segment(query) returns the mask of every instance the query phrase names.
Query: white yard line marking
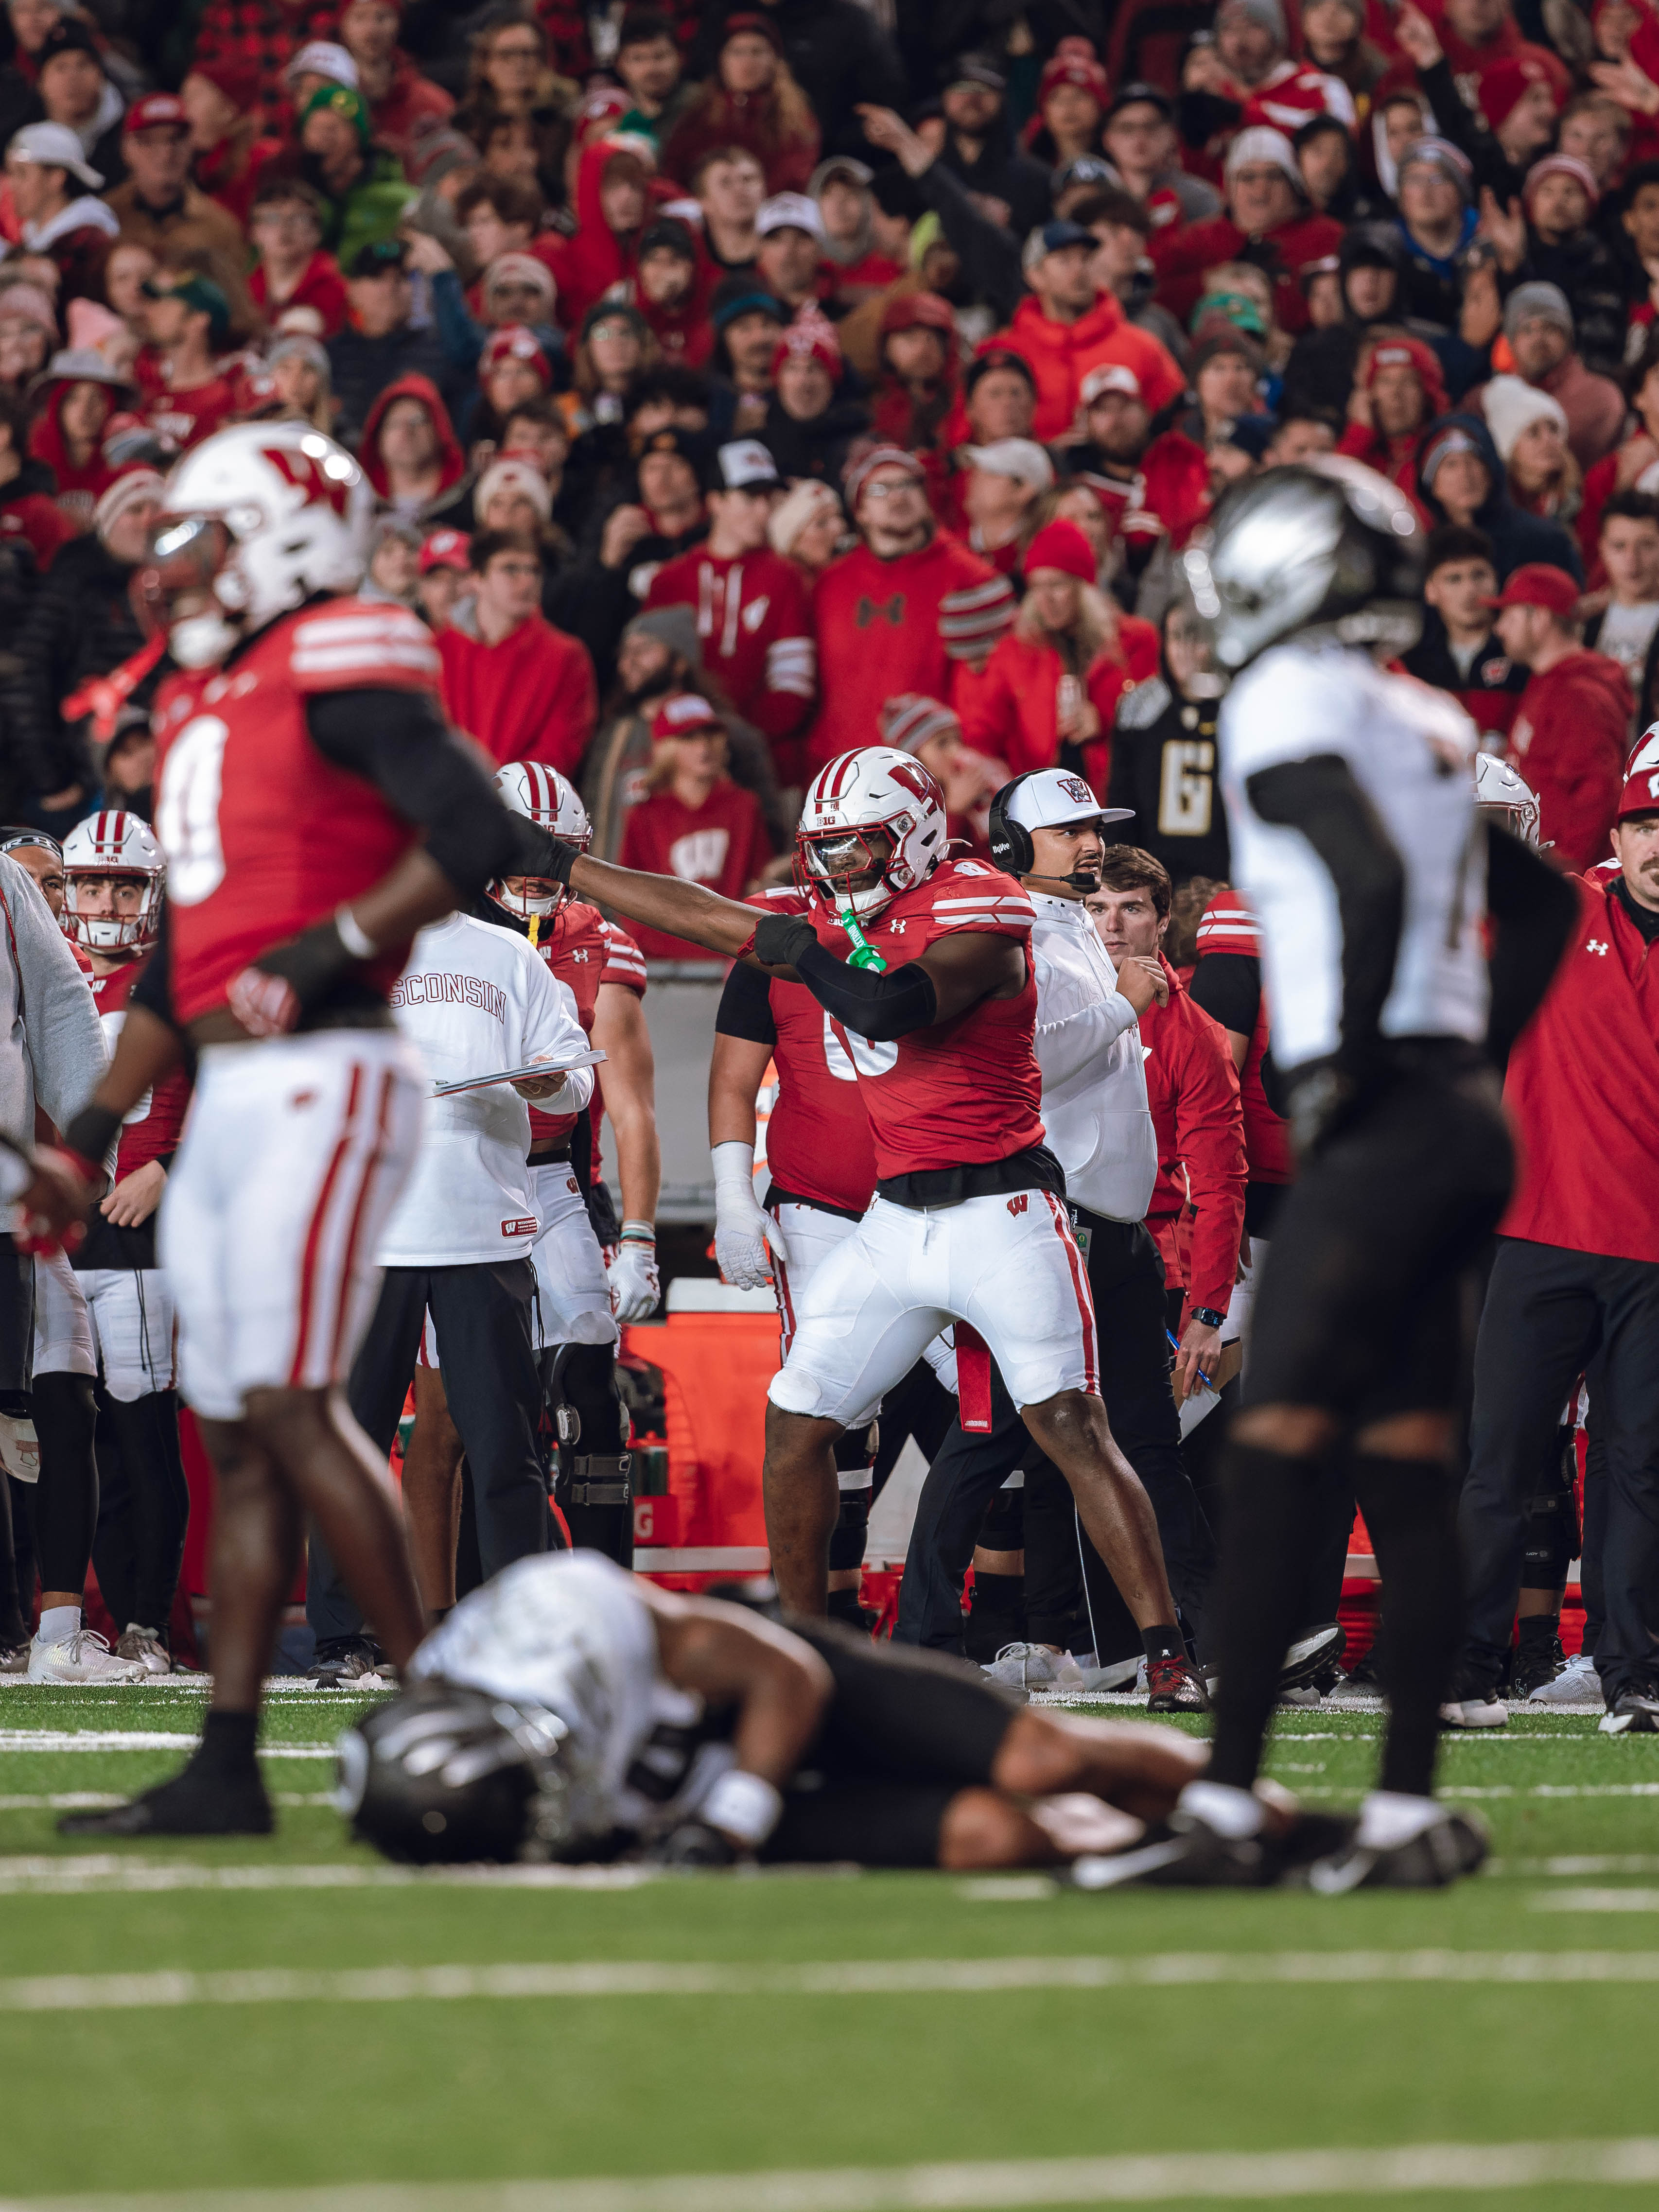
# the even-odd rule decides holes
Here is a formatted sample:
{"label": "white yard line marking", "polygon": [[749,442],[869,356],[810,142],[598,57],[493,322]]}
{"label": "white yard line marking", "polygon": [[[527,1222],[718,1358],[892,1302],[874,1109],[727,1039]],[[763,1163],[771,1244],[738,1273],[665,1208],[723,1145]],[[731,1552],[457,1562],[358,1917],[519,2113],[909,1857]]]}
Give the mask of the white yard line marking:
{"label": "white yard line marking", "polygon": [[1659,2181],[1659,2138],[1548,2142],[1421,2144],[1401,2148],[1127,2155],[582,2180],[402,2184],[49,2198],[0,2204],[0,2212],[1016,2212],[1022,2207],[1159,2203],[1179,2199],[1273,2202],[1299,2197],[1397,2195],[1435,2190],[1488,2193],[1541,2185],[1630,2186]]}
{"label": "white yard line marking", "polygon": [[[167,1749],[194,1750],[200,1740],[197,1734],[136,1730],[0,1730],[0,1755],[24,1753],[104,1753],[116,1751]],[[259,1746],[260,1757],[279,1759],[331,1759],[336,1754],[332,1744]]]}
{"label": "white yard line marking", "polygon": [[[1571,1799],[1593,1797],[1659,1797],[1659,1783],[1559,1785],[1556,1784],[1473,1786],[1452,1781],[1440,1792],[1450,1801],[1522,1798]],[[1345,1798],[1352,1800],[1356,1796],[1356,1788],[1319,1785],[1298,1789],[1297,1795],[1306,1799]]]}
{"label": "white yard line marking", "polygon": [[[627,1889],[661,1877],[645,1868],[534,1866],[406,1869],[374,1861],[307,1865],[209,1865],[186,1861],[152,1861],[112,1854],[0,1857],[0,1897],[150,1893],[182,1890],[258,1891],[349,1889],[411,1885],[523,1888]],[[327,1805],[327,1796],[289,1801]]]}
{"label": "white yard line marking", "polygon": [[1659,1889],[1589,1887],[1537,1893],[1528,1901],[1533,1911],[1583,1913],[1659,1913]]}
{"label": "white yard line marking", "polygon": [[[0,1813],[31,1810],[52,1810],[56,1811],[105,1809],[126,1802],[120,1793],[94,1792],[61,1792],[56,1793],[0,1796]],[[334,1799],[329,1792],[272,1792],[274,1802],[284,1809],[331,1806]],[[1626,1871],[1659,1870],[1659,1861],[1652,1868],[1638,1867]],[[1610,1869],[1592,1866],[1579,1871],[1597,1872]],[[0,1871],[10,1863],[0,1860]]]}
{"label": "white yard line marking", "polygon": [[794,1965],[595,1961],[382,1967],[330,1972],[276,1968],[195,1973],[181,1970],[126,1974],[21,1978],[0,1982],[0,2019],[8,2014],[228,2005],[523,1998],[537,1999],[958,1995],[1022,1990],[1397,1984],[1540,1984],[1659,1983],[1659,1952],[1492,1952],[1424,1949],[1400,1952],[1218,1954],[1162,1954],[1116,1957],[1030,1957],[813,1962]]}

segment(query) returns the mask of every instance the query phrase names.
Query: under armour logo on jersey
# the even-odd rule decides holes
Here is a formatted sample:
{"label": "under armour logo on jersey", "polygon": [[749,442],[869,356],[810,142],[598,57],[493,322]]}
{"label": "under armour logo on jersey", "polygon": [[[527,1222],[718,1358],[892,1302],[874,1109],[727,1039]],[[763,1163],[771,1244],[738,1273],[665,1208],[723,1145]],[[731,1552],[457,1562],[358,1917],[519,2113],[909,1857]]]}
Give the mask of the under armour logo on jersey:
{"label": "under armour logo on jersey", "polygon": [[1029,1204],[1029,1194],[1023,1192],[1007,1200],[1007,1209],[1012,1218],[1024,1214],[1027,1211]]}
{"label": "under armour logo on jersey", "polygon": [[590,962],[592,957],[590,951],[584,950],[577,950],[572,955],[573,962],[576,963],[586,963]]}
{"label": "under armour logo on jersey", "polygon": [[1604,957],[1610,952],[1610,943],[1592,939],[1587,941],[1585,948],[1588,951]]}
{"label": "under armour logo on jersey", "polygon": [[902,592],[895,594],[884,605],[879,605],[866,597],[860,597],[855,612],[855,624],[860,629],[867,629],[878,620],[884,619],[896,628],[902,620],[906,597]]}

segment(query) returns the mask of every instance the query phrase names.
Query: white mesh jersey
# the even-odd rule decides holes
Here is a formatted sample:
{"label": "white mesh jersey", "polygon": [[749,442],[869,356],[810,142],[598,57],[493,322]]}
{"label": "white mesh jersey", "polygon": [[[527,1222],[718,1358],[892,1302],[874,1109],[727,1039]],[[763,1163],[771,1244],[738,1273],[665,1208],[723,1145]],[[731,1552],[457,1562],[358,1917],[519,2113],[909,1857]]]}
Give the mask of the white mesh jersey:
{"label": "white mesh jersey", "polygon": [[1258,921],[1276,1062],[1287,1071],[1334,1051],[1340,1041],[1343,934],[1335,880],[1300,830],[1261,821],[1246,790],[1250,777],[1273,766],[1334,755],[1346,762],[1395,848],[1405,872],[1405,912],[1393,981],[1380,1020],[1384,1037],[1452,1036],[1478,1042],[1486,1033],[1488,993],[1481,925],[1486,897],[1485,846],[1474,811],[1475,726],[1449,696],[1379,669],[1367,654],[1347,647],[1287,644],[1267,653],[1237,678],[1220,710],[1221,777],[1231,838],[1233,879]]}
{"label": "white mesh jersey", "polygon": [[519,1560],[461,1601],[420,1646],[410,1667],[415,1677],[439,1679],[552,1712],[570,1731],[565,1753],[580,1784],[584,1828],[591,1834],[646,1832],[693,1810],[733,1758],[728,1745],[714,1740],[702,1698],[671,1684],[660,1670],[655,1622],[632,1576],[598,1553],[581,1552],[544,1554]]}

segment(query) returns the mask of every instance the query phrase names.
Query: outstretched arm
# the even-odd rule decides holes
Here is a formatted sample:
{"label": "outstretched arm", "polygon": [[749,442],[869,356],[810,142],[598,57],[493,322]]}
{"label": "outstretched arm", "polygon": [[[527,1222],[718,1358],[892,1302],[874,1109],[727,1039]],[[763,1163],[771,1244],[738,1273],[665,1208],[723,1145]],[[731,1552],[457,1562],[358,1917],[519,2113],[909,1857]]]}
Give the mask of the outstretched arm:
{"label": "outstretched arm", "polygon": [[561,866],[554,871],[578,896],[668,934],[679,937],[730,959],[739,957],[755,932],[756,909],[678,878],[629,869],[575,853],[573,848],[560,848]]}

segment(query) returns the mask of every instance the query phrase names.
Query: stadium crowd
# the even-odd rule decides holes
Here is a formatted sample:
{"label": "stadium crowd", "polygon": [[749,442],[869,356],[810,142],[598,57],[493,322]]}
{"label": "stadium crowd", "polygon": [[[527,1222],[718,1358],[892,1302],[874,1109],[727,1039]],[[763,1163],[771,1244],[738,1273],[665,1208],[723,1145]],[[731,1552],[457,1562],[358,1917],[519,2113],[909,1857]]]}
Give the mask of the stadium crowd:
{"label": "stadium crowd", "polygon": [[[96,879],[160,886],[149,706],[173,665],[133,606],[171,469],[231,423],[307,424],[356,456],[377,501],[362,599],[422,624],[444,712],[505,773],[555,771],[561,831],[585,808],[595,855],[744,900],[787,883],[803,792],[840,755],[878,743],[918,761],[942,791],[952,852],[1030,875],[994,844],[993,797],[1014,778],[1060,770],[1109,840],[1085,911],[1137,1024],[1158,1161],[1139,1213],[1084,1195],[1105,1223],[1146,1223],[1123,1263],[1138,1350],[1103,1386],[1114,1425],[1153,1502],[1186,1643],[1173,1673],[1125,1609],[1053,1463],[919,1520],[899,1633],[975,1656],[1015,1687],[1116,1686],[1145,1668],[1166,1710],[1202,1708],[1216,1444],[1244,1356],[1251,1266],[1296,1167],[1267,1057],[1269,1018],[1254,924],[1231,880],[1216,729],[1224,684],[1193,609],[1182,559],[1224,492],[1272,466],[1337,453],[1385,475],[1428,534],[1425,629],[1402,667],[1466,708],[1481,737],[1480,794],[1599,900],[1620,981],[1577,1011],[1559,992],[1511,1062],[1508,1096],[1528,1164],[1494,1271],[1478,1364],[1462,1522],[1475,1590],[1448,1723],[1499,1725],[1510,1696],[1594,1694],[1596,1635],[1617,1614],[1623,1658],[1601,1691],[1659,1698],[1631,1631],[1659,1597],[1659,1223],[1645,1070],[1659,1033],[1645,958],[1659,926],[1659,791],[1636,747],[1659,706],[1659,8],[1648,0],[1038,0],[1022,9],[908,0],[450,7],[435,0],[11,0],[0,88],[0,811],[5,849],[60,907],[97,980],[155,942]],[[96,1332],[53,1357],[77,1385],[40,1445],[57,1463],[32,1502],[13,1462],[0,1666],[74,1634],[94,1540],[127,1666],[165,1669],[184,1529],[173,1373],[144,1331],[119,1380]],[[611,1025],[600,1095],[624,1145],[623,1214],[600,1227],[612,1272],[527,1350],[604,1355],[560,1371],[589,1442],[562,1455],[566,1522],[625,1563],[632,1539],[610,1385],[611,1322],[654,1310],[648,1049],[640,1057],[641,960],[711,960],[708,948],[645,922],[606,930],[584,1030]],[[435,1613],[455,1602],[454,1469],[465,1444],[477,1503],[466,1541],[484,1573],[541,1547],[535,1431],[548,1375],[531,1359],[455,1410],[417,1383],[434,1500],[421,1589]],[[398,1240],[353,1408],[389,1444],[422,1325],[495,1344],[487,1309],[435,1276],[489,1273],[464,1236]],[[1313,1699],[1340,1680],[1334,1622],[1355,1506],[1337,1486],[1304,1639],[1286,1658],[1286,1694]],[[131,1239],[155,1212],[183,1109],[161,1098],[104,1213]],[[830,1609],[853,1620],[872,1486],[861,1434],[842,1446]],[[363,1623],[313,1546],[312,1613],[329,1680],[373,1668]],[[918,1364],[875,1468],[912,1431],[933,1458],[957,1421],[952,1374]],[[592,1082],[530,1121],[541,1168],[566,1164]],[[785,1193],[857,1218],[875,1170],[849,1157],[836,1189]],[[77,1264],[164,1295],[149,1244]],[[1584,1653],[1560,1644],[1566,1566],[1583,1553]],[[720,1039],[767,1043],[765,994]],[[540,1048],[528,1000],[516,1057]],[[1632,1091],[1595,1081],[1613,1052]]]}

